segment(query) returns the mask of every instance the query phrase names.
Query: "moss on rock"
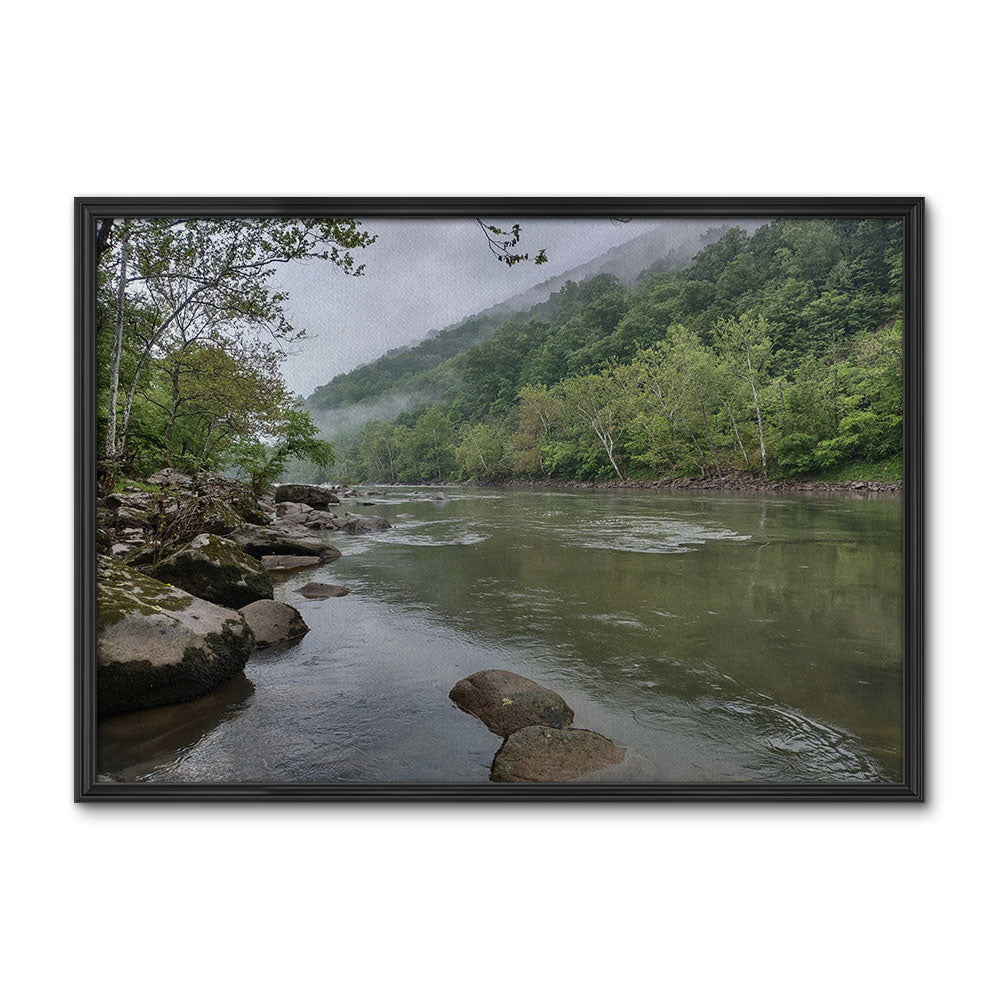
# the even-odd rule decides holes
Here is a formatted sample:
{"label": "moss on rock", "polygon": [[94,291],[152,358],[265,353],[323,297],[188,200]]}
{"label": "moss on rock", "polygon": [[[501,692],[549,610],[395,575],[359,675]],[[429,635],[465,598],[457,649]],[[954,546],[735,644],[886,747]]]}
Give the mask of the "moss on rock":
{"label": "moss on rock", "polygon": [[159,580],[173,584],[205,600],[231,608],[238,608],[257,600],[273,598],[273,585],[264,565],[231,540],[204,532],[165,559],[149,568],[149,575]]}
{"label": "moss on rock", "polygon": [[253,634],[239,613],[211,604],[166,583],[149,577],[107,557],[98,557],[98,630],[96,688],[98,713],[104,715],[188,700],[202,696],[243,669],[255,645]]}

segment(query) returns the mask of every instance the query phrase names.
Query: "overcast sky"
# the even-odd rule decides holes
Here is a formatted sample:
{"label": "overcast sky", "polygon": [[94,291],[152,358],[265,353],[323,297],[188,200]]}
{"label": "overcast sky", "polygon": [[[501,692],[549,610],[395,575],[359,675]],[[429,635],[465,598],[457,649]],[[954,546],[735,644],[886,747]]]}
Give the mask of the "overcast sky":
{"label": "overcast sky", "polygon": [[[533,254],[544,247],[550,262],[539,266],[528,260],[509,268],[491,256],[484,236],[474,219],[421,219],[379,218],[360,220],[362,227],[379,237],[371,248],[356,254],[367,265],[364,275],[355,279],[318,262],[289,265],[276,277],[279,285],[290,293],[286,311],[295,328],[304,328],[313,336],[283,366],[291,390],[307,395],[334,376],[383,355],[388,349],[412,342],[587,261],[663,223],[635,219],[626,225],[615,225],[608,219],[522,219],[521,250]],[[509,229],[503,220],[488,220]]]}

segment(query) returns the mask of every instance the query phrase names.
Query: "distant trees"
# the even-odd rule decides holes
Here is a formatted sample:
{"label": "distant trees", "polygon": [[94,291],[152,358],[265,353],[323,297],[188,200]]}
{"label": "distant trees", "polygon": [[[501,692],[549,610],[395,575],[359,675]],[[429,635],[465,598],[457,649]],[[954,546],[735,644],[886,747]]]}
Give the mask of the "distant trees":
{"label": "distant trees", "polygon": [[[509,475],[574,479],[749,474],[760,476],[824,475],[846,463],[898,461],[902,446],[901,229],[895,220],[782,220],[755,231],[731,230],[696,256],[684,271],[650,273],[631,290],[607,274],[566,286],[548,301],[506,321],[484,340],[420,372],[416,385],[443,400],[431,410],[403,414],[394,425],[383,425],[371,440],[394,441],[391,476],[398,481],[439,480],[456,475],[485,481]],[[445,429],[437,442],[452,440],[450,455],[426,432],[431,421]],[[338,378],[338,392],[351,392],[352,374]],[[376,451],[388,465],[389,446],[383,443]],[[405,372],[405,352],[390,361]],[[354,466],[361,475],[371,475],[363,460]]]}

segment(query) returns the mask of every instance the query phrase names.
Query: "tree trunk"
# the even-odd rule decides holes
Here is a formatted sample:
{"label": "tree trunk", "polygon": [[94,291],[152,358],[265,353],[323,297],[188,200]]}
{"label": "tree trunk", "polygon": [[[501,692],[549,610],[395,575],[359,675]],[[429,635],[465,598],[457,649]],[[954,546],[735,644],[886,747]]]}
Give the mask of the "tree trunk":
{"label": "tree trunk", "polygon": [[748,471],[749,471],[749,459],[742,441],[738,426],[728,400],[724,400],[724,404],[731,419],[733,428],[735,433],[736,440],[741,451]]}
{"label": "tree trunk", "polygon": [[111,463],[113,476],[113,466],[117,459],[118,446],[117,433],[117,413],[121,358],[123,339],[124,310],[129,231],[127,222],[123,234],[118,293],[118,307],[109,386],[108,408],[105,447],[105,454]]}
{"label": "tree trunk", "polygon": [[703,400],[699,396],[699,402],[708,441],[712,454],[714,463],[717,471],[718,477],[722,479],[722,473],[715,446],[711,433],[707,417],[706,409]]}
{"label": "tree trunk", "polygon": [[757,419],[758,425],[763,472],[764,477],[767,478],[767,467],[766,452],[761,412],[758,394],[753,373],[752,362],[749,347],[747,350],[748,380],[752,391]]}
{"label": "tree trunk", "polygon": [[761,411],[755,383],[751,379],[751,387],[753,395],[758,426],[762,461],[763,474],[766,479],[767,475],[767,461]]}

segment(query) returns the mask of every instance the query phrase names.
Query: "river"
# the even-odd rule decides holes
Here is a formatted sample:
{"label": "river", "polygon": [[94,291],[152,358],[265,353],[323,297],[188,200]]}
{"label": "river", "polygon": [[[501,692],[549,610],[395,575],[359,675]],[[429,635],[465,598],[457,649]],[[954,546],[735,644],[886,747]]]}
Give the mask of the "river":
{"label": "river", "polygon": [[[274,598],[297,606],[312,631],[294,645],[257,651],[241,675],[199,701],[104,719],[98,728],[98,770],[119,780],[202,782],[486,782],[500,740],[449,701],[448,692],[457,680],[477,670],[502,667],[556,690],[576,712],[575,726],[595,730],[630,749],[625,761],[599,780],[671,782],[900,781],[902,764],[902,507],[898,496],[860,497],[848,494],[732,494],[653,491],[450,489],[447,504],[428,499],[438,488],[388,487],[373,507],[343,507],[386,516],[395,527],[376,535],[328,535],[344,557],[277,581]],[[310,579],[346,585],[349,596],[313,602],[294,592]]]}

